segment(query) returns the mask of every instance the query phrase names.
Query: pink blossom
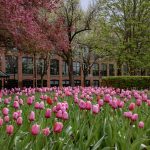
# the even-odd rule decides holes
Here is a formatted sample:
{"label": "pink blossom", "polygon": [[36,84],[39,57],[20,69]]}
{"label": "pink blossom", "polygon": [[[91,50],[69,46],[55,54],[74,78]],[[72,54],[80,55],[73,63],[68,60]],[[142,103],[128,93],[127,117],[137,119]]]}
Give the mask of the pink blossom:
{"label": "pink blossom", "polygon": [[44,102],[43,101],[39,103],[39,109],[44,109]]}
{"label": "pink blossom", "polygon": [[100,110],[100,109],[98,104],[94,105],[93,104],[92,111],[94,114],[98,114]]}
{"label": "pink blossom", "polygon": [[132,118],[132,112],[124,112],[124,116],[128,118]]}
{"label": "pink blossom", "polygon": [[82,99],[81,101],[80,99],[79,104],[80,109],[85,109],[86,108],[86,104]]}
{"label": "pink blossom", "polygon": [[140,121],[138,125],[139,128],[144,128],[144,122],[142,121]]}
{"label": "pink blossom", "polygon": [[35,115],[34,111],[31,111],[30,116],[29,114],[29,119],[30,121],[34,121],[35,119]]}
{"label": "pink blossom", "polygon": [[108,101],[112,100],[112,97],[108,94],[104,96],[104,101],[106,102],[110,102]]}
{"label": "pink blossom", "polygon": [[0,126],[4,125],[3,124],[3,120],[4,119],[0,118]]}
{"label": "pink blossom", "polygon": [[7,124],[10,120],[9,116],[5,116],[4,119],[4,120]]}
{"label": "pink blossom", "polygon": [[16,121],[17,125],[22,125],[23,121],[22,117],[18,117]]}
{"label": "pink blossom", "polygon": [[39,102],[35,102],[34,108],[37,109],[39,109],[40,103]]}
{"label": "pink blossom", "polygon": [[69,119],[69,117],[67,112],[63,112],[62,117],[62,119],[67,120]]}
{"label": "pink blossom", "polygon": [[8,115],[9,111],[9,109],[5,107],[5,109],[4,107],[2,111],[3,115],[6,115],[4,116]]}
{"label": "pink blossom", "polygon": [[4,100],[4,104],[9,104],[10,102],[11,101],[7,98],[5,99]]}
{"label": "pink blossom", "polygon": [[45,116],[45,118],[50,118],[51,116],[51,109],[47,108],[49,109],[46,109]]}
{"label": "pink blossom", "polygon": [[136,101],[136,105],[139,106],[143,105],[142,104],[142,100],[138,99]]}
{"label": "pink blossom", "polygon": [[10,135],[12,135],[14,130],[14,126],[12,125],[7,125],[6,128],[6,133]]}
{"label": "pink blossom", "polygon": [[138,114],[133,114],[131,118],[132,121],[136,121],[138,118]]}
{"label": "pink blossom", "polygon": [[40,130],[40,126],[36,124],[32,125],[31,131],[32,135],[36,135],[35,136],[39,134]]}
{"label": "pink blossom", "polygon": [[92,106],[91,102],[89,101],[87,101],[86,104],[86,108],[87,110],[91,110]]}
{"label": "pink blossom", "polygon": [[48,136],[50,133],[50,129],[48,127],[44,129],[43,128],[42,133],[46,136]]}
{"label": "pink blossom", "polygon": [[19,99],[19,104],[22,105],[23,105],[23,100],[21,99]]}
{"label": "pink blossom", "polygon": [[13,107],[16,109],[20,108],[19,107],[19,102],[18,101],[14,101]]}
{"label": "pink blossom", "polygon": [[131,111],[135,109],[135,103],[130,103],[129,108],[130,112]]}
{"label": "pink blossom", "polygon": [[56,133],[58,133],[62,132],[63,126],[64,125],[60,122],[56,122],[53,127],[53,131]]}
{"label": "pink blossom", "polygon": [[19,113],[15,112],[13,114],[13,119],[16,120],[17,120],[18,116],[18,114]]}
{"label": "pink blossom", "polygon": [[32,105],[33,101],[33,98],[32,97],[28,97],[27,99],[27,103],[28,105]]}
{"label": "pink blossom", "polygon": [[98,101],[99,107],[103,106],[104,104],[104,103],[103,99],[99,99]]}
{"label": "pink blossom", "polygon": [[57,119],[58,118],[62,118],[63,113],[62,110],[59,110],[56,114]]}

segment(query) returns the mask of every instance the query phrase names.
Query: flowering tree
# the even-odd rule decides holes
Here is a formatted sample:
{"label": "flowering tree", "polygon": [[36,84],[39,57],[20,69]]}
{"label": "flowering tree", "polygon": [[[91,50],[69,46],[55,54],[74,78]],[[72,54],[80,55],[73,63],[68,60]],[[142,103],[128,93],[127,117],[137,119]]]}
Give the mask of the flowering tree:
{"label": "flowering tree", "polygon": [[[29,1],[23,0],[12,0],[11,2],[8,0],[0,0],[0,20],[1,20],[0,24],[0,28],[1,40],[5,46],[6,47],[8,47],[7,40],[9,37],[13,42],[12,47],[16,47],[21,50],[22,50],[27,53],[33,54],[34,59],[34,79],[36,80],[36,59],[37,53],[40,54],[47,56],[48,53],[53,49],[57,47],[61,47],[65,49],[66,42],[62,35],[63,35],[64,31],[62,29],[60,25],[61,24],[63,23],[61,18],[59,18],[55,17],[55,12],[56,8],[60,6],[61,2],[61,0],[27,0]],[[35,80],[34,82],[34,86],[36,86],[36,82]],[[45,57],[43,58],[49,59],[49,57]],[[41,75],[44,76],[44,74]]]}

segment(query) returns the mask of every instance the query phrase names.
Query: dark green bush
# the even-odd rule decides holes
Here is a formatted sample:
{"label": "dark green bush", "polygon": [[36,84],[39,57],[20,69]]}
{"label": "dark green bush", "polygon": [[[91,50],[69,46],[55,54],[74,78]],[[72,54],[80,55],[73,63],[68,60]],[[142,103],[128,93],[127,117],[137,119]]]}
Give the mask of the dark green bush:
{"label": "dark green bush", "polygon": [[102,86],[113,87],[117,88],[130,89],[149,89],[150,87],[150,76],[117,76],[113,77],[103,77],[102,80]]}

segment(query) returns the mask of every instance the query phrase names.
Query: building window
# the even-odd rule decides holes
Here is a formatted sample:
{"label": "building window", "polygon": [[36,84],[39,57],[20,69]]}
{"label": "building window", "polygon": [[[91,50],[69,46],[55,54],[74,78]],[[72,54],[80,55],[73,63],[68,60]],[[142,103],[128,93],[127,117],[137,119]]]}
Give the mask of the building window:
{"label": "building window", "polygon": [[75,87],[76,86],[81,86],[81,81],[79,80],[74,80]]}
{"label": "building window", "polygon": [[98,87],[99,87],[99,80],[93,80],[93,86]]}
{"label": "building window", "polygon": [[86,88],[87,87],[90,86],[90,80],[86,80],[85,83]]}
{"label": "building window", "polygon": [[33,74],[33,58],[31,57],[23,57],[22,60],[22,70],[23,74]]}
{"label": "building window", "polygon": [[63,80],[63,83],[62,83],[64,87],[66,87],[70,85],[69,82],[69,80]]}
{"label": "building window", "polygon": [[101,75],[103,76],[107,76],[107,64],[103,64],[105,63],[101,64]]}
{"label": "building window", "polygon": [[62,69],[63,67],[62,75],[68,75],[68,66],[66,62],[64,61],[63,60],[63,64]]}
{"label": "building window", "polygon": [[50,65],[50,74],[53,75],[59,75],[59,60],[53,59],[52,58]]}
{"label": "building window", "polygon": [[[37,87],[41,87],[41,80],[37,80]],[[47,87],[47,80],[43,80],[43,87]]]}
{"label": "building window", "polygon": [[26,88],[33,87],[33,80],[23,80],[23,87],[28,87]]}
{"label": "building window", "polygon": [[51,88],[52,87],[56,86],[57,88],[59,85],[59,80],[51,80],[50,83]]}
{"label": "building window", "polygon": [[80,63],[78,62],[73,62],[73,73],[74,75],[79,76],[80,74]]}
{"label": "building window", "polygon": [[115,75],[114,72],[114,64],[109,64],[109,76],[114,76]]}
{"label": "building window", "polygon": [[[48,67],[47,65],[48,65],[46,61],[43,59],[38,59],[37,64],[37,74],[41,75],[42,74],[44,73],[45,75]],[[45,66],[44,67],[44,65],[45,65]]]}
{"label": "building window", "polygon": [[93,76],[99,76],[99,65],[97,64],[93,64]]}
{"label": "building window", "polygon": [[6,73],[10,74],[14,74],[18,73],[18,57],[14,56],[6,56]]}

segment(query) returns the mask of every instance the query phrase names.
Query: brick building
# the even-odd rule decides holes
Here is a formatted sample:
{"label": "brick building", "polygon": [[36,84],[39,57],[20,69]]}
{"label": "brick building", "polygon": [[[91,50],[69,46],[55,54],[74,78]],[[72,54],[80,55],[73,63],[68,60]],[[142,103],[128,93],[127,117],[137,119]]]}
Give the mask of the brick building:
{"label": "brick building", "polygon": [[[30,55],[24,54],[20,51],[13,52],[13,57],[11,57],[11,54],[7,53],[7,55],[6,55],[4,50],[1,50],[0,61],[0,70],[10,75],[10,77],[7,81],[3,79],[1,79],[0,83],[2,87],[5,87],[10,88],[15,86],[16,87],[25,87],[23,86],[29,87],[33,87],[34,74],[33,65],[33,57]],[[44,86],[50,87],[51,86],[67,86],[69,85],[68,72],[68,68],[67,64],[63,61],[61,57],[54,55],[50,62],[46,75],[44,77]],[[102,60],[104,61],[99,61],[94,63],[90,72],[86,79],[86,86],[99,86],[101,77],[110,76],[115,76],[117,72],[116,71],[116,66],[115,62],[109,60],[107,61]],[[76,86],[79,85],[83,86],[83,73],[81,69],[80,61],[77,60],[73,62],[74,81]],[[40,79],[39,68],[40,58],[37,62],[36,78],[37,82],[37,86],[40,86]]]}

